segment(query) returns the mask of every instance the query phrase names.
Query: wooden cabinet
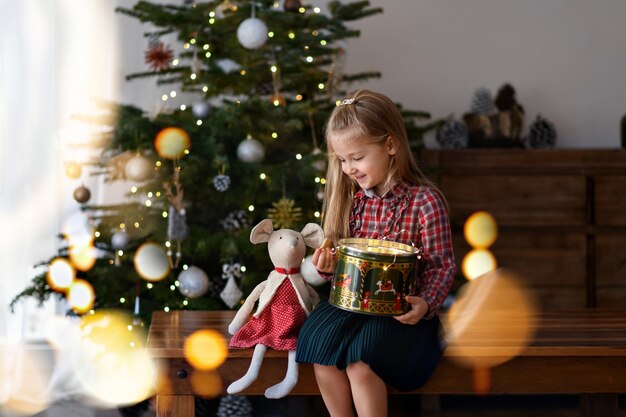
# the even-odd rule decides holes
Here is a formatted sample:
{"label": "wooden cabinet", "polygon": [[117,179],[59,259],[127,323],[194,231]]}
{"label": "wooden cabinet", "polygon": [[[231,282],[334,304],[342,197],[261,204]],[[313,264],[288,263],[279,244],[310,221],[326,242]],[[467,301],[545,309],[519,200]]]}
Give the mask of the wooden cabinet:
{"label": "wooden cabinet", "polygon": [[438,183],[449,203],[456,258],[459,269],[464,255],[471,249],[463,237],[462,228],[467,217],[476,211],[485,210],[492,214],[498,222],[498,239],[491,248],[500,266],[515,269],[537,295],[543,307],[624,307],[626,300],[626,150],[586,150],[463,149],[459,150],[424,150],[420,156],[420,165],[426,174]]}

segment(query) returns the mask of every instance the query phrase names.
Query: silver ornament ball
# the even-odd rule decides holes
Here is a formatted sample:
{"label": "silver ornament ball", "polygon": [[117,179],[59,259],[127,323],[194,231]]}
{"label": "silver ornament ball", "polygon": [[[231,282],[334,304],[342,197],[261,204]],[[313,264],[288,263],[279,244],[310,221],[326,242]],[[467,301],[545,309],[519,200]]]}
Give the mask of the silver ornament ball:
{"label": "silver ornament ball", "polygon": [[257,18],[252,17],[244,20],[237,29],[237,37],[242,46],[248,49],[257,49],[263,46],[267,40],[268,36],[268,29],[265,23],[261,20]]}
{"label": "silver ornament ball", "polygon": [[111,239],[111,245],[113,249],[118,250],[123,250],[127,248],[130,242],[130,238],[128,234],[125,230],[121,230],[123,231],[118,231],[114,233]]}
{"label": "silver ornament ball", "polygon": [[204,101],[193,104],[192,109],[193,114],[198,118],[205,118],[209,113],[211,107],[209,102]]}
{"label": "silver ornament ball", "polygon": [[259,141],[249,136],[240,143],[237,149],[237,155],[240,160],[244,162],[252,163],[256,163],[262,161],[265,155],[265,150],[263,146]]}
{"label": "silver ornament ball", "polygon": [[179,274],[178,278],[179,284],[179,290],[181,294],[189,298],[196,298],[202,296],[207,292],[209,285],[209,280],[207,275],[200,267],[192,266]]}

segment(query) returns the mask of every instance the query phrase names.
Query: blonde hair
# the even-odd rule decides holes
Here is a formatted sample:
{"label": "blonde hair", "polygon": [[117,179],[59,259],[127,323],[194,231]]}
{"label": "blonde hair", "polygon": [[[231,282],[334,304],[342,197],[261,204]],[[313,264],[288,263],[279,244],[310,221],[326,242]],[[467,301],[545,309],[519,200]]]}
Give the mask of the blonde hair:
{"label": "blonde hair", "polygon": [[325,134],[328,153],[328,164],[324,200],[322,210],[322,220],[325,236],[331,238],[336,244],[339,239],[350,236],[349,220],[353,199],[358,187],[356,183],[343,173],[340,161],[333,150],[330,139],[338,134],[350,140],[362,140],[369,144],[385,145],[390,136],[396,143],[396,153],[390,157],[390,168],[386,182],[401,181],[411,185],[425,184],[431,187],[443,197],[437,188],[425,176],[418,167],[411,150],[403,118],[397,106],[386,96],[366,89],[362,89],[351,93],[344,101],[333,110],[326,124]]}

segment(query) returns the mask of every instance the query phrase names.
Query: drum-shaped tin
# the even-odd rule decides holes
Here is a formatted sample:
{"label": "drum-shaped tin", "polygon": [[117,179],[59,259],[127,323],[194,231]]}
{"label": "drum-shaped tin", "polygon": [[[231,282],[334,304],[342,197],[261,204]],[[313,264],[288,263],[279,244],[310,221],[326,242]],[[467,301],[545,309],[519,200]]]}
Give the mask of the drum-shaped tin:
{"label": "drum-shaped tin", "polygon": [[329,302],[340,308],[360,313],[378,315],[400,315],[405,313],[411,308],[405,300],[405,296],[416,292],[414,286],[415,273],[421,253],[416,247],[400,243],[375,239],[351,238],[340,240],[337,252],[338,261],[333,278]]}

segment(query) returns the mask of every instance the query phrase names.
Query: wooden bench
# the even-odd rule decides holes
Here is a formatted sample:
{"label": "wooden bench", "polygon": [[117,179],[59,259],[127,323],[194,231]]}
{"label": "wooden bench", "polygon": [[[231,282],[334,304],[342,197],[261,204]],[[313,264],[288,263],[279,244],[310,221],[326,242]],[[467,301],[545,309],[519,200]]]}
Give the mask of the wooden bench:
{"label": "wooden bench", "polygon": [[[505,363],[491,369],[491,381],[490,394],[576,394],[580,396],[581,415],[587,417],[616,417],[618,413],[618,394],[626,393],[626,311],[591,309],[573,309],[538,313],[538,329],[529,346],[519,355]],[[231,311],[174,311],[169,313],[155,312],[150,326],[147,345],[150,355],[164,365],[164,371],[158,384],[156,400],[157,417],[194,417],[194,394],[189,376],[193,370],[183,357],[183,344],[187,336],[198,330],[211,329],[220,331],[228,342],[227,327],[235,313]],[[443,359],[426,385],[409,393],[434,394],[475,394],[472,370],[457,366],[453,360],[456,352],[448,348]],[[241,394],[246,395],[263,395],[266,388],[280,381],[286,372],[286,353],[268,350],[262,369],[256,382]],[[250,363],[252,349],[232,349],[225,363],[217,369],[224,388],[244,374]],[[320,395],[311,365],[300,365],[299,381],[291,395]],[[389,394],[401,394],[391,389]]]}

